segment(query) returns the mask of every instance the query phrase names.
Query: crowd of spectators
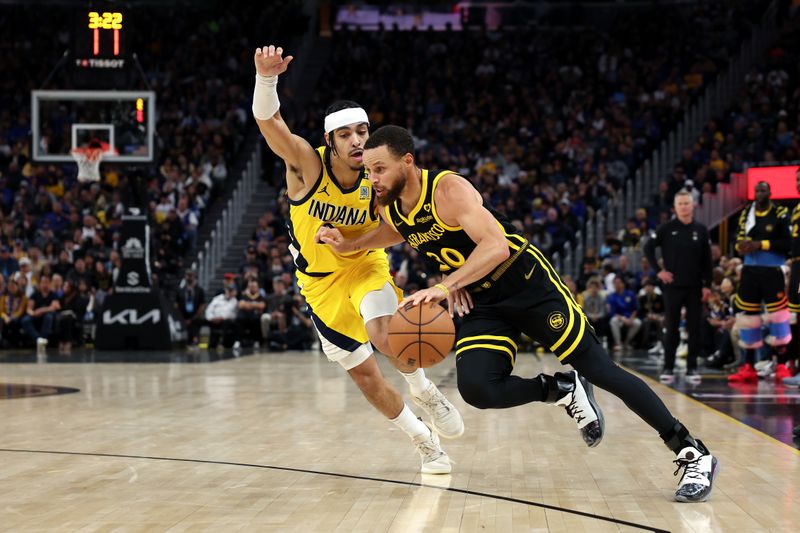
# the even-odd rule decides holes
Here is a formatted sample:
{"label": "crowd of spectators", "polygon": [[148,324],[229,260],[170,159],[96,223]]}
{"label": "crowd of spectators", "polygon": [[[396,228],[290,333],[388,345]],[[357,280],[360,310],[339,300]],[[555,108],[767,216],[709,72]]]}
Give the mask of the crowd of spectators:
{"label": "crowd of spectators", "polygon": [[796,16],[787,20],[778,39],[769,48],[764,58],[746,74],[743,86],[735,101],[720,115],[709,120],[692,146],[684,147],[680,160],[674,167],[672,175],[660,184],[660,190],[654,195],[652,209],[656,214],[669,207],[669,200],[675,192],[683,188],[693,191],[696,200],[701,201],[703,193],[715,192],[717,183],[729,181],[731,174],[744,171],[746,165],[767,166],[800,160],[800,57],[796,44],[800,38],[800,19]]}
{"label": "crowd of spectators", "polygon": [[319,142],[321,116],[326,105],[338,99],[354,99],[367,109],[373,128],[389,122],[408,127],[416,138],[418,162],[425,168],[452,168],[471,180],[493,206],[517,222],[528,238],[549,253],[561,250],[593,212],[604,209],[620,187],[681,116],[687,106],[724,65],[747,31],[740,13],[726,2],[705,2],[699,5],[661,6],[646,17],[637,15],[635,23],[623,16],[605,32],[591,27],[561,29],[516,27],[513,32],[345,31],[334,35],[331,59],[323,76],[325,90],[316,91],[311,113],[296,130],[313,142]]}
{"label": "crowd of spectators", "polygon": [[[419,165],[455,169],[472,181],[491,204],[514,221],[529,240],[549,254],[561,250],[595,211],[604,209],[625,182],[737,48],[764,2],[748,3],[749,17],[722,1],[689,6],[659,6],[651,17],[633,24],[623,17],[610,29],[520,29],[510,32],[337,32],[322,85],[307,113],[287,117],[295,131],[318,145],[323,108],[336,99],[356,99],[368,110],[373,128],[391,122],[409,127],[416,139]],[[310,344],[312,328],[295,283],[284,223],[289,213],[285,197],[264,214],[246,249],[240,270],[228,276],[222,294],[206,297],[190,273],[182,277],[183,257],[197,246],[197,228],[229,173],[249,119],[251,34],[269,22],[274,34],[289,38],[281,18],[295,8],[296,4],[259,8],[257,16],[209,16],[207,12],[177,19],[191,36],[192,46],[172,42],[181,32],[159,32],[155,23],[141,33],[139,54],[151,88],[159,94],[158,159],[140,187],[124,167],[103,164],[103,181],[90,185],[76,183],[72,166],[38,165],[30,161],[28,101],[18,93],[19,79],[33,89],[46,75],[46,67],[30,68],[18,58],[20,49],[45,56],[42,39],[18,33],[26,15],[19,13],[0,22],[9,35],[0,42],[0,55],[19,77],[0,86],[0,185],[2,189],[2,240],[11,259],[27,259],[41,266],[37,274],[27,276],[29,291],[43,275],[84,271],[88,308],[94,308],[111,289],[119,264],[119,218],[142,191],[154,231],[153,284],[175,290],[193,342],[197,342],[200,325],[211,325],[213,345],[264,344],[276,349]],[[577,296],[597,310],[589,315],[617,346],[658,342],[658,288],[650,265],[639,265],[635,251],[648,232],[667,218],[673,190],[679,185],[703,190],[719,178],[720,159],[726,172],[738,168],[736,161],[758,156],[788,158],[797,150],[797,121],[796,59],[787,39],[774,48],[760,78],[755,71],[748,79],[748,97],[760,105],[760,113],[741,113],[739,119],[711,122],[694,149],[687,151],[675,174],[655,198],[655,210],[640,209],[620,232],[610,232],[598,250],[588,250],[579,277],[567,280]],[[391,266],[398,285],[408,292],[436,283],[436,270],[406,244],[390,249]],[[778,118],[759,151],[725,150],[727,139],[740,144],[742,131],[763,130],[770,111]],[[40,335],[46,324],[37,321],[18,330]],[[4,278],[26,277],[10,261]],[[222,41],[242,45],[222,48],[213,44]],[[611,296],[614,316],[607,316]]]}
{"label": "crowd of spectators", "polygon": [[[152,286],[171,293],[177,290],[185,264],[197,246],[198,231],[210,206],[220,197],[242,147],[247,126],[251,127],[252,53],[254,39],[274,35],[288,40],[302,31],[305,23],[296,1],[264,6],[233,0],[224,10],[210,2],[199,6],[137,6],[126,14],[149,23],[136,25],[128,45],[143,70],[128,89],[148,89],[157,92],[156,150],[153,164],[130,166],[102,162],[99,183],[78,182],[76,164],[42,164],[31,160],[30,89],[109,89],[85,84],[87,75],[76,76],[69,61],[58,67],[60,57],[72,44],[71,30],[59,21],[73,20],[74,10],[67,6],[50,6],[44,11],[23,5],[6,5],[0,13],[0,58],[5,72],[0,84],[0,274],[5,315],[2,334],[3,344],[44,343],[48,337],[58,337],[62,347],[82,341],[82,335],[73,337],[61,332],[73,328],[61,319],[70,310],[75,331],[85,322],[91,323],[105,295],[112,291],[119,264],[121,218],[131,207],[145,210],[151,226]],[[46,122],[42,128],[52,147],[64,141],[62,129]]]}
{"label": "crowd of spectators", "polygon": [[[338,99],[354,99],[366,108],[373,128],[389,122],[409,127],[415,137],[418,164],[427,168],[453,168],[473,182],[491,204],[514,221],[530,241],[549,254],[561,250],[595,211],[604,209],[624,181],[675,124],[688,105],[725,64],[749,30],[742,21],[758,19],[754,11],[748,18],[725,2],[710,2],[695,6],[668,6],[635,24],[623,18],[608,33],[589,28],[563,30],[517,28],[513,33],[345,31],[334,35],[330,60],[322,77],[325,90],[315,91],[309,113],[285,116],[292,129],[316,145],[321,143],[321,119],[325,106]],[[612,294],[615,276],[624,281],[623,295],[638,305],[642,286],[645,307],[651,309],[644,318],[627,319],[625,310],[604,326],[609,333],[622,329],[634,336],[618,339],[618,346],[641,341],[643,333],[654,343],[659,336],[660,290],[655,286],[653,268],[627,265],[629,252],[639,248],[642,237],[669,216],[668,211],[651,213],[642,207],[620,232],[610,232],[600,248],[587,254],[582,275],[573,283],[578,294],[586,289],[588,280],[603,271],[599,286],[603,318],[608,312],[606,291]],[[390,261],[397,285],[409,292],[437,283],[436,269],[406,244],[390,249]],[[256,238],[250,243],[245,264],[251,265],[260,257],[265,282],[276,272],[291,272],[284,242],[269,237],[266,244]],[[282,199],[270,215],[272,221],[288,217],[288,207]],[[747,6],[758,11],[764,2]]]}
{"label": "crowd of spectators", "polygon": [[[687,189],[698,203],[702,201],[702,194],[715,191],[717,183],[729,180],[731,173],[744,171],[746,164],[765,165],[796,162],[800,157],[800,57],[794,45],[800,35],[800,19],[795,14],[787,20],[775,42],[769,48],[764,60],[747,73],[740,96],[721,116],[710,119],[694,144],[684,150],[670,177],[661,183],[648,206],[637,209],[635,217],[627,221],[625,227],[616,232],[609,232],[598,250],[587,250],[577,282],[592,322],[619,351],[632,342],[639,347],[651,347],[656,354],[660,349],[659,331],[664,312],[652,312],[664,305],[659,303],[660,285],[653,269],[641,255],[641,247],[652,230],[670,217],[673,197],[678,190]],[[718,245],[712,249],[715,269],[711,295],[704,308],[703,348],[709,367],[720,368],[725,364],[735,365],[740,358],[731,300],[738,287],[741,267],[741,259],[722,255]],[[643,325],[650,321],[654,326],[636,336],[639,320]],[[628,264],[642,260],[636,275],[631,276]],[[618,305],[619,295],[627,293],[628,308]],[[655,294],[649,307],[642,300],[646,293]],[[619,325],[631,336],[622,337]]]}

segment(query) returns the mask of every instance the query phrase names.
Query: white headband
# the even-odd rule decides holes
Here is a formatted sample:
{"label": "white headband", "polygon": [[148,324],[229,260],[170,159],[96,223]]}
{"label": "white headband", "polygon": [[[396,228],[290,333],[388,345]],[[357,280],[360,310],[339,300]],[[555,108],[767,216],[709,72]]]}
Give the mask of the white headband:
{"label": "white headband", "polygon": [[334,112],[326,116],[324,122],[324,130],[326,134],[340,128],[352,124],[361,123],[365,123],[369,124],[369,120],[366,111],[362,108],[348,108]]}

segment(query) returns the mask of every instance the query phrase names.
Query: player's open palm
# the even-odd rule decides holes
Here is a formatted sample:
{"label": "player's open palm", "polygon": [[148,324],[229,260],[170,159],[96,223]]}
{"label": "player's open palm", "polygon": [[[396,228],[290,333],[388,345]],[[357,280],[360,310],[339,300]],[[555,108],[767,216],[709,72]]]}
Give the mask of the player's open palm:
{"label": "player's open palm", "polygon": [[287,70],[289,63],[293,60],[293,56],[283,57],[283,48],[269,45],[262,48],[257,48],[255,52],[254,59],[257,73],[262,76],[276,76],[282,74]]}

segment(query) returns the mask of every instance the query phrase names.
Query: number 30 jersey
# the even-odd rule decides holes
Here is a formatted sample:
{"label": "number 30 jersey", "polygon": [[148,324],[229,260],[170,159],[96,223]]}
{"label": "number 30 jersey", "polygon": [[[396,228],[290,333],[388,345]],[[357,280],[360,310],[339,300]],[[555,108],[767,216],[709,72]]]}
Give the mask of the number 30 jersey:
{"label": "number 30 jersey", "polygon": [[[401,213],[399,199],[385,208],[385,213],[396,231],[416,250],[429,261],[437,265],[441,273],[450,274],[461,267],[477,245],[460,226],[450,226],[444,223],[438,215],[434,201],[435,190],[441,178],[454,172],[447,170],[432,170],[422,169],[422,180],[420,197],[416,205],[406,216]],[[484,202],[484,207],[488,209],[505,235],[508,242],[511,256],[515,254],[526,241],[506,217],[496,212]],[[470,286],[481,286],[481,280]]]}

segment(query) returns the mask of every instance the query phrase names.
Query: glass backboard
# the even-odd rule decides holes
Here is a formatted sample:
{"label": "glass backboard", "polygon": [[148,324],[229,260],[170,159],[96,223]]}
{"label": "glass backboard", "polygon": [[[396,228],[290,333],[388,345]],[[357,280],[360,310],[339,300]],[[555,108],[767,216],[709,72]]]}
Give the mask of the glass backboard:
{"label": "glass backboard", "polygon": [[41,162],[73,162],[70,152],[74,148],[87,145],[90,140],[97,140],[108,146],[102,160],[110,162],[152,162],[154,155],[153,137],[155,129],[155,93],[151,91],[32,91],[32,132],[33,160]]}

